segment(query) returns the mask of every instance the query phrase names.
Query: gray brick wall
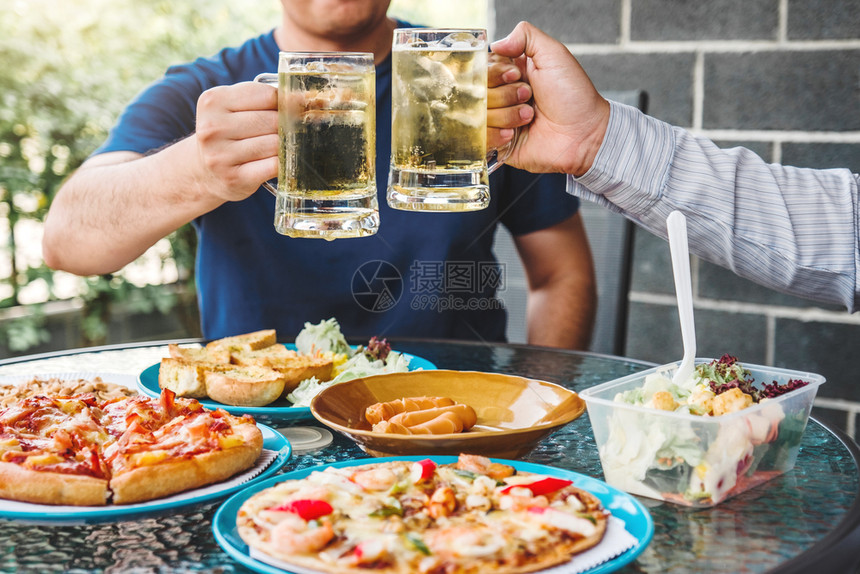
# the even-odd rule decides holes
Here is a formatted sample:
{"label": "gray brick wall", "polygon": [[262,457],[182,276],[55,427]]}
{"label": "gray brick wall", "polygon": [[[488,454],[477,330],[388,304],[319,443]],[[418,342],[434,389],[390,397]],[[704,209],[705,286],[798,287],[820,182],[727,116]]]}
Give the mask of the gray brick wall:
{"label": "gray brick wall", "polygon": [[[709,137],[725,148],[743,144],[768,161],[815,168],[846,167],[860,172],[860,0],[573,0],[494,0],[495,35],[501,37],[521,20],[529,20],[569,46],[601,91],[647,89],[650,115]],[[853,363],[860,347],[860,314],[851,315],[838,306],[821,305],[766,289],[695,257],[692,265],[699,356],[716,356],[729,351],[744,361],[819,372],[827,378],[816,403],[815,416],[840,427],[857,438],[860,421],[860,376]],[[679,359],[682,353],[668,247],[663,240],[636,230],[626,352],[627,356],[661,363]]]}
{"label": "gray brick wall", "polygon": [[860,49],[811,51],[805,50],[771,50],[755,52],[707,54],[704,58],[704,101],[702,126],[706,129],[830,131],[845,132],[860,130],[860,107],[858,103],[858,82],[860,78]]}
{"label": "gray brick wall", "polygon": [[663,0],[631,0],[630,5],[630,35],[632,41],[663,42],[673,41],[728,40],[772,40],[776,38],[778,27],[778,0],[709,0],[705,2],[690,0],[667,1]]}

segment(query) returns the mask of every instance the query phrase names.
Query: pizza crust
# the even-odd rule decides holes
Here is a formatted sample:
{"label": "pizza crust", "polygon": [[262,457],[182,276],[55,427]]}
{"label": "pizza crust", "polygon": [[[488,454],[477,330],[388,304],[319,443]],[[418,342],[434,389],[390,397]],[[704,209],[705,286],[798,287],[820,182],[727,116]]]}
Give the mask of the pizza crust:
{"label": "pizza crust", "polygon": [[[99,402],[43,396],[25,399],[21,403],[0,410],[0,498],[49,505],[102,506],[111,502],[122,504],[145,501],[219,482],[253,466],[260,456],[263,446],[262,433],[250,416],[237,417],[222,411],[209,412],[193,399],[174,402],[174,394],[166,389],[158,400],[140,397]],[[101,478],[92,477],[77,459],[82,458],[105,472]],[[39,411],[38,425],[29,422],[36,407]],[[190,442],[199,446],[189,448]]]}
{"label": "pizza crust", "polygon": [[113,504],[127,504],[159,498],[222,481],[252,466],[262,452],[263,440],[261,431],[255,425],[245,424],[234,427],[234,432],[243,436],[243,444],[229,449],[203,453],[180,460],[170,460],[149,466],[138,467],[114,476],[110,482]]}
{"label": "pizza crust", "polygon": [[[599,512],[592,510],[587,513],[592,515],[595,519],[597,528],[594,534],[583,538],[565,540],[561,542],[557,541],[551,546],[544,549],[540,556],[533,558],[527,563],[517,567],[509,567],[504,569],[505,574],[525,574],[542,570],[567,562],[574,556],[597,545],[603,539],[608,523],[608,517]],[[569,487],[570,490],[577,492],[580,498],[585,498],[587,508],[596,510],[603,507],[595,496],[588,492],[577,488]]]}
{"label": "pizza crust", "polygon": [[0,497],[25,502],[55,505],[95,506],[106,505],[108,494],[108,480],[88,476],[32,470],[15,463],[0,462]]}
{"label": "pizza crust", "polygon": [[[278,552],[272,545],[268,545],[269,550],[263,551],[267,554],[274,557],[283,563],[289,565],[293,565],[324,574],[355,574],[365,572],[369,572],[375,574],[415,574],[415,570],[411,569],[408,565],[394,565],[383,568],[350,568],[324,562],[312,557],[293,555],[288,557],[278,558]],[[454,571],[449,574],[459,574]],[[485,574],[492,574],[489,570]]]}
{"label": "pizza crust", "polygon": [[579,493],[580,498],[584,498],[590,514],[595,518],[597,529],[593,535],[573,541],[570,546],[566,548],[568,555],[576,554],[595,546],[602,540],[608,525],[608,516],[596,509],[602,509],[602,505],[597,497],[590,493],[584,490],[576,488],[575,490]]}

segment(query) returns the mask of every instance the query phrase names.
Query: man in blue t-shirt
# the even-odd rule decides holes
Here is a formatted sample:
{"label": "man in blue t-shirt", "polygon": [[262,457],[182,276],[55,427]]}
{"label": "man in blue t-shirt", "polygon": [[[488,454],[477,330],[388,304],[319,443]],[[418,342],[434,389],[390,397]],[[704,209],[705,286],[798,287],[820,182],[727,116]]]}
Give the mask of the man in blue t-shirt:
{"label": "man in blue t-shirt", "polygon": [[[305,323],[335,317],[348,337],[393,336],[503,341],[507,314],[494,294],[505,282],[491,249],[498,221],[512,232],[529,281],[528,337],[531,344],[576,348],[587,346],[594,310],[594,281],[591,259],[576,199],[566,194],[564,175],[535,175],[504,166],[491,176],[491,207],[471,213],[420,213],[391,210],[384,201],[390,149],[391,73],[390,55],[394,28],[404,25],[386,16],[389,0],[283,0],[283,20],[273,31],[207,58],[169,69],[164,77],[142,92],[126,109],[104,144],[61,188],[46,219],[43,248],[47,265],[79,274],[110,273],[131,262],[154,243],[187,222],[193,222],[198,234],[197,283],[204,337],[215,338],[272,327],[284,338],[295,336]],[[274,231],[274,199],[260,184],[278,176],[277,90],[251,81],[259,73],[277,71],[278,51],[373,51],[377,70],[377,173],[381,222],[377,235],[331,242],[287,238]],[[517,113],[531,94],[526,84],[494,81],[503,72],[507,81],[519,71],[511,64],[492,74],[488,122],[494,126],[501,114]],[[498,141],[498,130],[490,130],[490,141]]]}

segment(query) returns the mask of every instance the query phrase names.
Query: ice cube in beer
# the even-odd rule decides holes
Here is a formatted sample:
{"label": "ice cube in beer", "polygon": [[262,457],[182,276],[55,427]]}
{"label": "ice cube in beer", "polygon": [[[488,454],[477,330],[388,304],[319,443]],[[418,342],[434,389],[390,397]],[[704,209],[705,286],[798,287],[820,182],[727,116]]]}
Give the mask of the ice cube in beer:
{"label": "ice cube in beer", "polygon": [[454,32],[439,40],[438,43],[441,47],[450,48],[457,50],[466,50],[474,48],[478,45],[479,41],[473,34],[466,32]]}
{"label": "ice cube in beer", "polygon": [[433,100],[440,100],[448,98],[456,85],[456,79],[453,73],[442,63],[434,61],[426,57],[419,57],[416,61],[417,66],[414,68],[415,74],[413,81],[416,87],[415,91],[424,95],[426,99]]}

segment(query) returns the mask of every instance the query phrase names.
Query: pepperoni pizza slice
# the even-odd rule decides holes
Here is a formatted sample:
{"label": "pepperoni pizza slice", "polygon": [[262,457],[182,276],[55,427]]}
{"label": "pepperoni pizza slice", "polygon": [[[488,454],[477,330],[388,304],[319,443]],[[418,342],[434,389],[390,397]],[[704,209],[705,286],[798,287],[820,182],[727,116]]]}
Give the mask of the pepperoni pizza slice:
{"label": "pepperoni pizza slice", "polygon": [[262,451],[262,434],[250,416],[236,417],[221,410],[209,411],[193,399],[176,400],[172,391],[165,390],[158,399],[140,396],[99,401],[91,394],[68,397],[37,396],[24,399],[0,411],[0,497],[21,501],[46,504],[87,505],[122,504],[145,501],[221,481],[253,465]]}

